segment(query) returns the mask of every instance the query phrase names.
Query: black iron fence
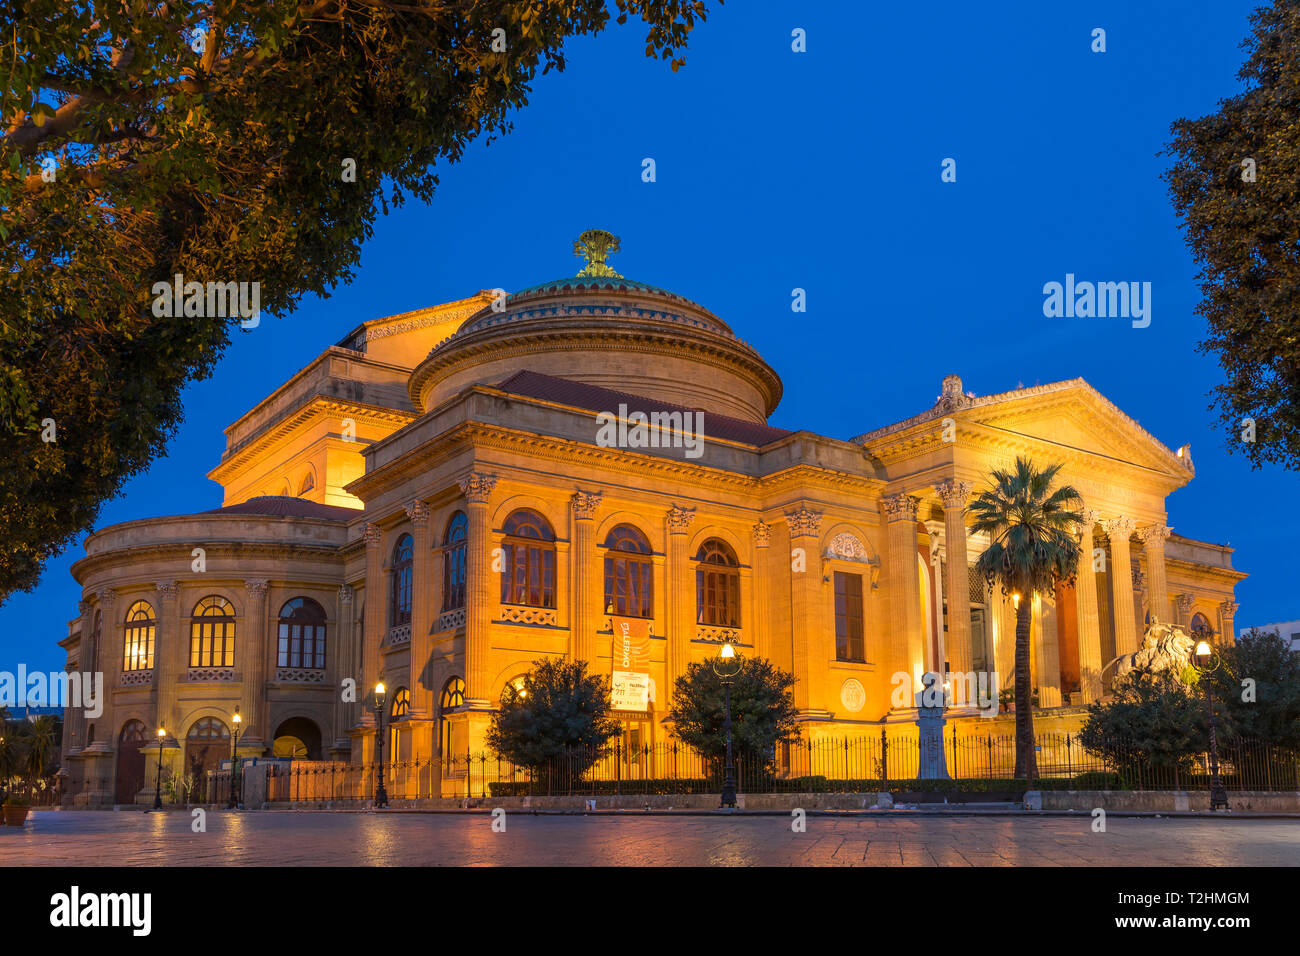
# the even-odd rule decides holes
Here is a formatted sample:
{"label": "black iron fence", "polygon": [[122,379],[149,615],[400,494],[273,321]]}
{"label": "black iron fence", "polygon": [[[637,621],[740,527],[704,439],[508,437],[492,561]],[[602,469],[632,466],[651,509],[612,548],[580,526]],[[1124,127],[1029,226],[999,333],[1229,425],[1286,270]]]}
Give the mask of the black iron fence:
{"label": "black iron fence", "polygon": [[[721,791],[724,766],[675,741],[628,749],[617,741],[602,750],[572,750],[535,768],[516,767],[490,751],[384,764],[383,779],[389,801],[447,797],[715,794]],[[997,792],[1024,790],[1028,783],[1015,777],[1015,736],[947,733],[944,738],[944,779],[919,780],[919,749],[916,734],[882,732],[878,734],[781,744],[772,754],[738,754],[734,760],[738,790],[749,793],[901,791],[943,789]],[[1208,754],[1154,754],[1134,740],[1115,739],[1089,750],[1072,734],[1039,734],[1036,740],[1037,788],[1050,789],[1207,790],[1211,786]],[[274,803],[372,801],[379,776],[376,766],[317,761],[267,766],[266,799]],[[1300,791],[1300,752],[1251,740],[1228,738],[1219,744],[1220,777],[1227,790]],[[229,772],[212,775],[211,791],[228,794]]]}

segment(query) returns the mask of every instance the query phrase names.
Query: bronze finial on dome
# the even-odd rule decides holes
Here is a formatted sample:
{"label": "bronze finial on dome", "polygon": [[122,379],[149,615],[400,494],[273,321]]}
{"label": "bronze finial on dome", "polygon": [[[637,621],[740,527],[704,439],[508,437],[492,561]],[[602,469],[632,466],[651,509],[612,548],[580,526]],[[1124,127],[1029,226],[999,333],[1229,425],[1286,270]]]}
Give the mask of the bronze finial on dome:
{"label": "bronze finial on dome", "polygon": [[605,261],[608,255],[620,252],[620,238],[605,230],[594,229],[585,231],[574,242],[574,255],[587,258],[587,265],[576,275],[580,276],[622,278],[624,277],[607,265]]}

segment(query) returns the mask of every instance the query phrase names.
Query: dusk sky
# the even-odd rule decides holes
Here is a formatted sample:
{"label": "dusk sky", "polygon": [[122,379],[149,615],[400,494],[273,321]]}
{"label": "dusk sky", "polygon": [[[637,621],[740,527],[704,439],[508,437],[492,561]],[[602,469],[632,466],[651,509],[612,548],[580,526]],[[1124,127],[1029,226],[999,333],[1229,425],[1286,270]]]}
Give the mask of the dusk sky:
{"label": "dusk sky", "polygon": [[[1207,394],[1222,378],[1215,358],[1195,351],[1204,333],[1193,266],[1161,178],[1172,120],[1203,115],[1242,87],[1236,77],[1253,1],[1224,0],[1193,10],[1176,0],[1082,3],[790,4],[747,0],[719,8],[692,35],[683,70],[644,57],[645,30],[638,21],[568,45],[568,70],[541,78],[507,138],[473,146],[459,165],[441,169],[441,186],[431,205],[411,203],[378,222],[353,284],[240,332],[213,377],[187,390],[185,422],[163,458],[104,507],[99,524],[218,508],[222,489],[205,477],[224,450],[222,430],[360,322],[501,287],[510,290],[578,272],[571,242],[586,228],[605,228],[622,237],[622,252],[609,261],[623,275],[677,291],[717,313],[765,356],[783,378],[786,394],[770,423],[846,439],[933,406],[944,374],[956,373],[979,395],[1081,376],[1171,449],[1190,442],[1197,477],[1167,500],[1174,532],[1235,548],[1234,565],[1251,576],[1237,587],[1237,627],[1300,617],[1294,563],[1296,475],[1274,468],[1257,471],[1226,447]],[[61,669],[66,658],[58,646],[81,595],[68,567],[85,552],[79,542],[48,564],[39,587],[0,607],[0,668]],[[1151,282],[1152,322],[1142,329],[1123,319],[1043,317],[1043,285],[1069,273],[1088,281]],[[791,313],[791,289],[807,290],[807,313]],[[941,183],[941,162],[956,159],[957,182]],[[807,31],[807,53],[791,52],[793,29]],[[1106,53],[1091,52],[1092,30],[1106,29]],[[657,182],[642,182],[643,159],[656,161]]]}

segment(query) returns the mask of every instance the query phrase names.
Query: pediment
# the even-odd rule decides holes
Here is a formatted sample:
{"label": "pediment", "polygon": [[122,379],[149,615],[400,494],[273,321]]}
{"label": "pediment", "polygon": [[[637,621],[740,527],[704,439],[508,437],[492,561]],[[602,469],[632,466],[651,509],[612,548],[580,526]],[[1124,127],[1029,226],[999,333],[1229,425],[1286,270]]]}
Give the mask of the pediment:
{"label": "pediment", "polygon": [[978,398],[971,405],[956,412],[955,418],[1048,442],[1101,458],[1127,463],[1166,474],[1183,483],[1193,475],[1176,454],[1082,379]]}

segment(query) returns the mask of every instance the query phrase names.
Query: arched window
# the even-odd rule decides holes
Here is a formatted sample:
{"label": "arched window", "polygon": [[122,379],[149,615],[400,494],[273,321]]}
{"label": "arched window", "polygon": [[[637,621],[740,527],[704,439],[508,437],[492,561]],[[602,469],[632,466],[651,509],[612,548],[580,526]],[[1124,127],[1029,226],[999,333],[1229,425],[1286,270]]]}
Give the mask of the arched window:
{"label": "arched window", "polygon": [[452,677],[445,684],[440,701],[440,712],[445,712],[463,705],[466,686],[464,680],[459,677]]}
{"label": "arched window", "polygon": [[308,470],[308,473],[303,477],[298,494],[299,497],[303,497],[313,490],[315,486],[314,473]]}
{"label": "arched window", "polygon": [[1214,637],[1215,633],[1208,619],[1202,613],[1196,613],[1191,620],[1190,627],[1191,636],[1196,640],[1210,640]]}
{"label": "arched window", "polygon": [[137,601],[129,607],[125,621],[123,670],[128,672],[153,669],[154,664],[154,643],[156,623],[151,605],[145,601]]}
{"label": "arched window", "polygon": [[320,605],[311,599],[299,597],[284,604],[280,611],[278,635],[278,667],[305,668],[323,669],[325,665],[326,616]]}
{"label": "arched window", "polygon": [[204,717],[194,722],[187,735],[187,740],[191,741],[230,740],[230,731],[224,722],[215,717]]}
{"label": "arched window", "polygon": [[445,684],[439,701],[439,748],[444,760],[450,760],[452,753],[452,724],[447,718],[448,713],[464,704],[466,686],[464,680],[459,677],[452,677]]}
{"label": "arched window", "polygon": [[608,551],[604,561],[604,604],[607,612],[621,616],[648,618],[653,616],[653,566],[649,541],[639,530],[628,525],[620,525],[611,530],[604,543]]}
{"label": "arched window", "polygon": [[394,548],[391,575],[390,626],[394,627],[407,624],[411,622],[413,554],[413,540],[410,534],[403,534],[398,540]]}
{"label": "arched window", "polygon": [[555,608],[555,563],[554,534],[546,520],[534,511],[521,510],[509,515],[504,528],[505,563],[502,575],[501,600],[506,604],[551,608]]}
{"label": "arched window", "polygon": [[95,742],[95,725],[91,722],[87,727],[85,743],[87,747]]}
{"label": "arched window", "polygon": [[400,743],[400,731],[396,724],[398,719],[407,715],[410,708],[410,690],[405,687],[399,687],[393,695],[390,711],[389,752],[388,760],[391,765],[397,763]]}
{"label": "arched window", "polygon": [[714,538],[705,541],[697,553],[697,623],[715,626],[740,627],[740,586],[739,563],[733,550],[722,540]]}
{"label": "arched window", "polygon": [[468,520],[464,512],[457,511],[452,516],[447,526],[443,544],[444,551],[443,574],[443,596],[442,611],[446,612],[463,608],[465,604],[467,575],[466,552]]}
{"label": "arched window", "polygon": [[390,712],[390,718],[395,719],[407,715],[410,707],[410,692],[408,688],[404,687],[399,687],[395,693],[392,700]]}
{"label": "arched window", "polygon": [[214,595],[203,598],[196,606],[191,621],[191,634],[190,667],[233,667],[235,659],[235,620],[233,607],[225,598]]}
{"label": "arched window", "polygon": [[82,669],[93,673],[98,671],[98,654],[101,640],[102,612],[97,609],[94,614],[92,630],[85,660],[85,665]]}

